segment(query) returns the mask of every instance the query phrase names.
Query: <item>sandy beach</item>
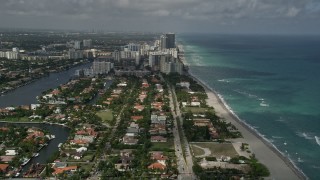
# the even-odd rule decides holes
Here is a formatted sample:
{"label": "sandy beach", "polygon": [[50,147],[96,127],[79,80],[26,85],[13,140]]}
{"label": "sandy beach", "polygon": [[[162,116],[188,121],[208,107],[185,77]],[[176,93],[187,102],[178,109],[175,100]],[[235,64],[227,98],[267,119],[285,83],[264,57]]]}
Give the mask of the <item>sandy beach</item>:
{"label": "sandy beach", "polygon": [[233,114],[230,111],[225,105],[223,101],[219,97],[216,92],[210,89],[204,84],[196,78],[191,75],[196,81],[204,87],[208,97],[207,101],[208,105],[214,107],[215,111],[216,111],[217,115],[236,126],[243,136],[243,138],[235,140],[241,142],[248,143],[251,149],[259,161],[260,162],[267,166],[269,170],[271,175],[265,179],[269,179],[290,180],[307,179],[306,178],[303,173],[302,173],[285,157],[271,144],[260,136],[259,134],[252,129]]}

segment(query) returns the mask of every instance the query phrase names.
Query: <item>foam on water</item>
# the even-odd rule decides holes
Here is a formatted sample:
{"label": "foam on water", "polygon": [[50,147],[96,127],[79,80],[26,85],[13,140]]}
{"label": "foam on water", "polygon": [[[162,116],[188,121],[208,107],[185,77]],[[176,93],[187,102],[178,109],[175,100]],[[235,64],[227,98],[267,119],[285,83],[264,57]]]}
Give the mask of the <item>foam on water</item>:
{"label": "foam on water", "polygon": [[225,79],[221,79],[217,81],[221,82],[225,82],[228,83],[232,81]]}
{"label": "foam on water", "polygon": [[307,140],[313,140],[314,139],[311,134],[313,133],[300,132],[295,133],[300,137],[305,138]]}
{"label": "foam on water", "polygon": [[319,137],[315,136],[316,143],[320,146],[320,141]]}

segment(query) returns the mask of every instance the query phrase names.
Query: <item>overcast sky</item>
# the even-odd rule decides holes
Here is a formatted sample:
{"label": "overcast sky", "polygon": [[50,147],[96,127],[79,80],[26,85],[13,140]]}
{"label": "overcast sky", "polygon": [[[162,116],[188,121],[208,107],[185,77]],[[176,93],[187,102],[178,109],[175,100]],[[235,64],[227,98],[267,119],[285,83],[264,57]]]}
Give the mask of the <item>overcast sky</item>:
{"label": "overcast sky", "polygon": [[178,32],[190,32],[261,33],[316,33],[320,34],[320,0],[0,0],[0,27],[7,28],[28,28],[89,30],[94,29],[98,30],[119,31],[133,31]]}

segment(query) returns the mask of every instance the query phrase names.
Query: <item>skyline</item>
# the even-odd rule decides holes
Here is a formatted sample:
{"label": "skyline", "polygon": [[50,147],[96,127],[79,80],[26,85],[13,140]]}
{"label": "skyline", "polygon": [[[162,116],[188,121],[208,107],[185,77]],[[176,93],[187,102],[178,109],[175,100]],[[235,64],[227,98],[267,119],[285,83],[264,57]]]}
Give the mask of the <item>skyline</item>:
{"label": "skyline", "polygon": [[319,34],[320,24],[317,20],[320,16],[320,3],[315,0],[231,0],[224,1],[214,0],[177,0],[173,2],[168,0],[164,0],[160,2],[148,0],[120,0],[116,1],[112,0],[58,0],[54,1],[44,0],[11,0],[2,3],[0,7],[0,28],[54,29],[59,30],[66,30],[89,31],[93,29],[107,31],[173,32],[190,32],[213,33],[244,33],[248,34],[252,33],[275,34]]}

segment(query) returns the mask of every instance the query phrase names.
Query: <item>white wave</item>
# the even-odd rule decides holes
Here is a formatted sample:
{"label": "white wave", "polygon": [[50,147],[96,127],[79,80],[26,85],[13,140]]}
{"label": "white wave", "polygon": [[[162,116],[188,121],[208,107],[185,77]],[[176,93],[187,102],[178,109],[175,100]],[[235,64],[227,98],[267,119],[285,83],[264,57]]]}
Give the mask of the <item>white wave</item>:
{"label": "white wave", "polygon": [[310,166],[315,169],[320,169],[320,166],[318,166],[312,165],[314,166]]}
{"label": "white wave", "polygon": [[269,104],[268,104],[264,101],[263,100],[260,104],[260,106],[265,107],[269,107]]}
{"label": "white wave", "polygon": [[300,137],[304,138],[308,140],[312,140],[313,138],[311,134],[312,133],[300,132],[295,133]]}
{"label": "white wave", "polygon": [[275,142],[275,140],[273,139],[269,139],[267,140],[271,143]]}
{"label": "white wave", "polygon": [[[309,179],[303,171],[296,165],[294,161],[287,156],[281,151],[262,134],[258,131],[252,126],[247,123],[247,122],[242,120],[232,109],[226,102],[221,94],[218,93],[205,83],[201,80],[198,77],[197,80],[203,84],[206,87],[216,94],[221,101],[231,114],[235,117],[246,126],[252,130],[259,136],[263,139],[279,153],[284,157],[288,157],[287,158],[294,167],[296,169],[308,179]],[[189,73],[192,77],[196,77],[190,71]],[[287,151],[286,152],[287,154]]]}
{"label": "white wave", "polygon": [[250,98],[258,98],[258,96],[253,94],[251,94],[247,92],[239,90],[233,90],[238,93],[246,96]]}
{"label": "white wave", "polygon": [[218,80],[220,82],[224,82],[229,83],[230,81],[226,79],[222,79]]}
{"label": "white wave", "polygon": [[320,141],[319,137],[315,136],[316,143],[320,146]]}
{"label": "white wave", "polygon": [[276,121],[281,122],[285,122],[285,118],[284,120],[281,116],[279,119],[275,120]]}
{"label": "white wave", "polygon": [[303,161],[300,157],[296,160],[300,163],[304,162],[304,159]]}
{"label": "white wave", "polygon": [[277,136],[272,136],[273,139],[283,139],[285,137]]}

